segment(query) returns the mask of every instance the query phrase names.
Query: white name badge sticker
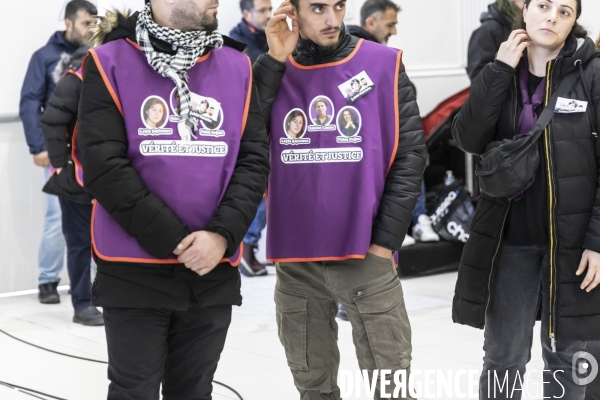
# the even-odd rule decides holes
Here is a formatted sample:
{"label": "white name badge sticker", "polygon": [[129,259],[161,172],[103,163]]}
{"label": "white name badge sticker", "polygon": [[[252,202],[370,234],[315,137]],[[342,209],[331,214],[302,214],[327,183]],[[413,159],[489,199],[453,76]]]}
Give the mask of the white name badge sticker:
{"label": "white name badge sticker", "polygon": [[554,110],[555,113],[582,113],[587,111],[588,102],[558,97]]}

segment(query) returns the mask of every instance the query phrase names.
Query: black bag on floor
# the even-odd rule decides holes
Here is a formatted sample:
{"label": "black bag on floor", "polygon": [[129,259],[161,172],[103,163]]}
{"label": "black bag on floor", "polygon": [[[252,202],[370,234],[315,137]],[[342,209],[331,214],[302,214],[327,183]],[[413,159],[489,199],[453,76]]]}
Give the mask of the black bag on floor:
{"label": "black bag on floor", "polygon": [[470,194],[465,187],[456,182],[447,186],[443,185],[439,195],[439,204],[431,219],[433,228],[443,240],[465,243],[469,239],[470,228],[474,213],[474,208],[472,203]]}

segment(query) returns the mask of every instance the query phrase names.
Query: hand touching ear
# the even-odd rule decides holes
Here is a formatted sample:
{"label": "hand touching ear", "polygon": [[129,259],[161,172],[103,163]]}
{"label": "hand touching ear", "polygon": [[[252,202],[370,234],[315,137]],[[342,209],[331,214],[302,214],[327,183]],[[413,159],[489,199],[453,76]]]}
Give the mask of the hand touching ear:
{"label": "hand touching ear", "polygon": [[[299,28],[296,15],[297,11],[290,1],[284,1],[274,13],[269,22],[265,31],[269,48],[268,55],[283,63],[292,52],[296,46],[299,36]],[[289,17],[292,21],[292,29],[289,28],[286,17]]]}

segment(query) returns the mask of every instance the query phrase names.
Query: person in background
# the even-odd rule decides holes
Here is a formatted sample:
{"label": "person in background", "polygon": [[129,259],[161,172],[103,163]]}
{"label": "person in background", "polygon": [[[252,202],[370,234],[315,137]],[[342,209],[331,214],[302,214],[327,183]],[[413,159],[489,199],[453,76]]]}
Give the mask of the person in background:
{"label": "person in background", "polygon": [[377,43],[386,44],[391,36],[396,35],[397,15],[401,10],[399,6],[391,0],[366,0],[361,8],[360,15],[360,26],[352,25],[347,26],[348,33],[354,36]]}
{"label": "person in background", "polygon": [[[87,0],[71,0],[65,7],[65,31],[58,31],[53,34],[47,44],[33,54],[26,72],[20,96],[19,115],[22,120],[27,143],[35,165],[44,168],[45,180],[50,178],[50,161],[40,121],[49,99],[56,85],[55,70],[61,59],[69,58],[76,50],[86,45],[93,33],[92,29],[96,21],[97,8]],[[40,273],[38,280],[39,287],[38,300],[44,304],[53,304],[61,302],[57,289],[60,272],[64,264],[65,240],[61,231],[61,214],[58,198],[53,195],[47,195],[45,221],[38,256],[38,265]]]}
{"label": "person in background", "polygon": [[[354,36],[385,45],[391,36],[397,34],[396,26],[397,24],[397,15],[401,10],[397,4],[390,0],[366,0],[361,9],[360,14],[361,26],[349,25],[347,28],[349,33]],[[431,220],[427,214],[426,203],[426,193],[425,184],[422,182],[421,192],[414,210],[412,218],[412,236],[406,235],[403,242],[403,247],[414,245],[416,241],[425,242],[436,242],[440,240],[439,235],[433,230]],[[343,319],[345,316],[341,307],[338,316]],[[416,89],[411,81],[410,83],[416,94]]]}
{"label": "person in background", "polygon": [[[268,52],[268,46],[265,33],[265,29],[272,15],[272,6],[270,0],[240,0],[240,6],[243,16],[242,21],[230,31],[230,37],[247,45],[246,52],[254,64],[259,55]],[[244,244],[243,255],[240,265],[240,272],[248,277],[263,276],[268,274],[267,270],[263,264],[258,261],[255,254],[258,250],[258,244],[261,238],[261,233],[266,226],[266,203],[264,197],[259,206],[255,217],[250,227],[243,240]]]}
{"label": "person in background", "polygon": [[501,44],[507,40],[511,32],[515,17],[521,13],[525,0],[498,0],[488,6],[488,11],[483,13],[480,18],[481,26],[472,33],[469,43],[468,52],[467,72],[472,84],[485,65],[494,61],[497,52]]}
{"label": "person in background", "polygon": [[[41,122],[51,165],[56,169],[56,173],[51,177],[44,188],[44,192],[58,196],[62,214],[62,227],[67,246],[67,266],[71,287],[72,301],[75,313],[72,321],[86,325],[103,325],[103,316],[92,303],[90,272],[91,236],[90,231],[92,211],[92,198],[82,187],[81,176],[77,176],[79,170],[72,157],[72,145],[77,121],[82,79],[82,62],[89,48],[85,46],[78,49],[72,56],[61,61],[55,71],[55,78],[60,78],[44,112]],[[100,18],[100,28],[92,40],[92,47],[102,44],[102,33],[107,29],[105,25],[116,18],[118,11],[107,11],[106,16]],[[123,17],[129,17],[129,12],[122,12]]]}
{"label": "person in background", "polygon": [[254,64],[259,55],[268,52],[268,46],[265,33],[265,29],[272,15],[272,6],[270,0],[240,0],[240,8],[242,12],[242,21],[231,30],[229,34],[231,38],[246,44],[246,52]]}

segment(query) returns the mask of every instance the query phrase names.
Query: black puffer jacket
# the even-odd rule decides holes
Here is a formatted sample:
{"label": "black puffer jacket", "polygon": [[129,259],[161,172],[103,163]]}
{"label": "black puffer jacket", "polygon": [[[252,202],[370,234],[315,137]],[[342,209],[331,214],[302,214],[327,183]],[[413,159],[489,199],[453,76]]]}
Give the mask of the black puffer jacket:
{"label": "black puffer jacket", "polygon": [[81,77],[76,74],[69,73],[60,78],[67,71],[74,72],[79,68],[87,52],[87,48],[81,47],[72,56],[62,59],[54,73],[57,85],[49,100],[41,120],[42,129],[51,164],[55,168],[62,168],[61,173],[52,176],[43,188],[44,192],[81,204],[91,204],[92,197],[84,191],[81,185],[76,181],[74,164],[71,155],[71,146],[74,130],[76,125],[81,86]]}
{"label": "black puffer jacket", "polygon": [[[398,92],[400,119],[400,141],[395,160],[388,174],[377,217],[372,228],[371,243],[395,251],[400,248],[410,223],[413,209],[421,192],[422,173],[425,167],[426,149],[419,110],[414,93],[405,71],[403,64],[399,74]],[[278,62],[267,54],[260,56],[254,66],[254,75],[264,119],[268,121],[272,104],[275,100],[286,68],[285,64]],[[355,48],[359,39],[346,33],[345,28],[342,28],[339,47],[332,51],[321,51],[314,42],[300,39],[292,56],[299,64],[307,66],[339,61],[350,55]]]}
{"label": "black puffer jacket", "polygon": [[494,3],[488,6],[488,11],[482,14],[480,20],[482,25],[473,32],[469,42],[468,54],[467,73],[472,83],[486,64],[494,61],[497,52],[501,44],[509,37],[513,23],[512,17],[501,12],[497,4]]}
{"label": "black puffer jacket", "polygon": [[[562,53],[548,65],[547,98],[556,90],[562,79],[571,74],[580,74],[576,61],[583,61],[583,80],[579,80],[568,95],[569,99],[588,101],[593,113],[555,114],[545,133],[542,149],[550,161],[546,165],[548,180],[550,243],[553,302],[551,306],[552,329],[557,340],[600,340],[600,287],[589,293],[579,289],[584,276],[575,276],[584,248],[600,253],[600,193],[598,181],[600,160],[596,142],[592,134],[594,121],[600,121],[600,85],[597,79],[600,74],[600,64],[591,39],[578,39],[570,35]],[[479,202],[471,229],[471,235],[465,247],[460,265],[453,306],[453,321],[483,329],[491,291],[502,289],[494,287],[494,272],[497,262],[497,253],[501,245],[505,219],[511,206],[507,199],[490,197],[484,194]],[[490,141],[512,138],[516,132],[516,124],[521,106],[514,69],[498,61],[484,67],[479,78],[473,84],[469,98],[455,119],[452,128],[453,135],[459,147],[470,154],[482,154]],[[587,98],[586,87],[592,98]]]}
{"label": "black puffer jacket", "polygon": [[353,36],[374,42],[378,42],[376,38],[371,34],[367,31],[361,27],[356,25],[348,25],[346,28],[348,33]]}
{"label": "black puffer jacket", "polygon": [[[140,245],[150,254],[159,259],[163,259],[170,255],[181,240],[190,233],[189,229],[157,195],[151,192],[133,167],[127,155],[128,139],[123,118],[104,83],[97,65],[92,57],[88,57],[85,66],[79,111],[79,130],[77,144],[82,154],[85,187],[131,237],[135,237]],[[266,187],[269,169],[267,136],[254,89],[247,120],[240,145],[237,162],[227,189],[213,217],[203,229],[220,234],[227,240],[226,258],[234,254],[251,223]],[[104,42],[129,39],[136,41],[135,29],[138,13],[127,18],[119,14],[118,25],[106,35]],[[151,36],[150,40],[157,51],[170,54],[176,54],[170,45]],[[224,36],[224,45],[243,51],[245,45]]]}

